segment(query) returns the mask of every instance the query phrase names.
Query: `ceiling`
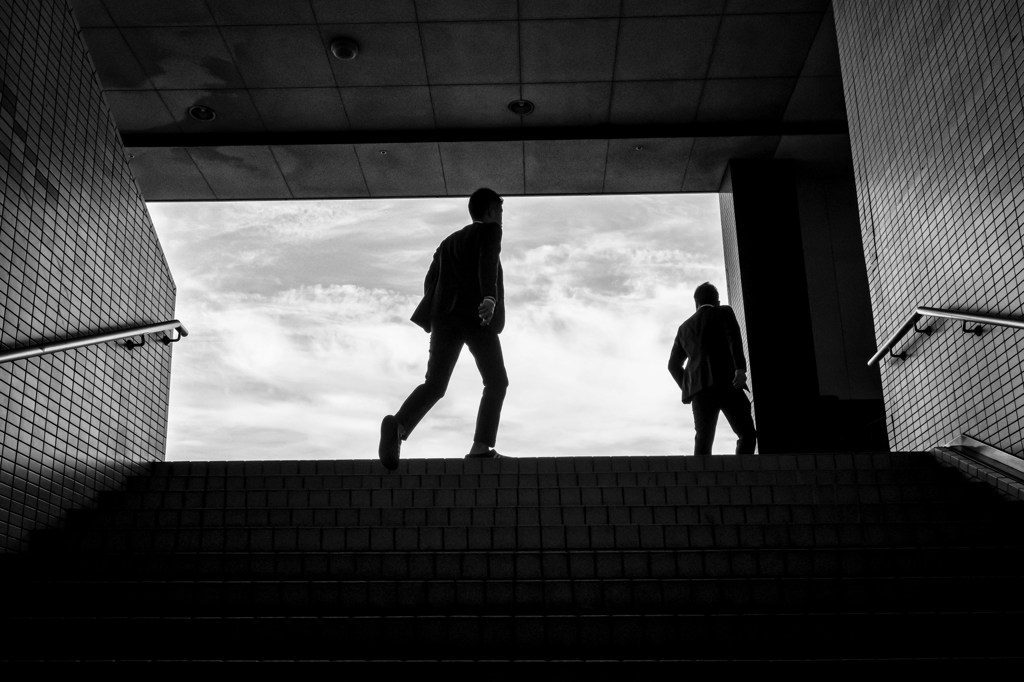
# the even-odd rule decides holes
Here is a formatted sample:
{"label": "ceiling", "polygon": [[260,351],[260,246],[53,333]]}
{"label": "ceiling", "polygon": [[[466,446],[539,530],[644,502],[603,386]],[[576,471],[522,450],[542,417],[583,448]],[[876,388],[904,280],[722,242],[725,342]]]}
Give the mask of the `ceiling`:
{"label": "ceiling", "polygon": [[[849,143],[834,24],[829,0],[165,0],[70,0],[144,197],[152,201],[465,196],[481,185],[509,195],[717,192],[729,158],[800,158],[824,160],[849,156]],[[356,41],[359,53],[352,61],[334,58],[329,45],[340,36]],[[507,104],[520,98],[534,103],[532,114],[511,113]],[[188,112],[196,104],[214,110],[213,120],[195,120]]]}

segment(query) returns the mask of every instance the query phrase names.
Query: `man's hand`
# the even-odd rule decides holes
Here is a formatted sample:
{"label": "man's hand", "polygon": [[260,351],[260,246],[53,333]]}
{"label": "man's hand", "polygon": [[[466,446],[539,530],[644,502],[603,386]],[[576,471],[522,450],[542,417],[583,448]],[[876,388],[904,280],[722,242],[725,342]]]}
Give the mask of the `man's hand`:
{"label": "man's hand", "polygon": [[493,317],[496,305],[495,299],[489,296],[484,298],[480,305],[478,307],[478,315],[481,321],[480,326],[488,326]]}
{"label": "man's hand", "polygon": [[745,371],[737,369],[735,373],[732,383],[735,389],[748,389],[747,382],[747,377]]}

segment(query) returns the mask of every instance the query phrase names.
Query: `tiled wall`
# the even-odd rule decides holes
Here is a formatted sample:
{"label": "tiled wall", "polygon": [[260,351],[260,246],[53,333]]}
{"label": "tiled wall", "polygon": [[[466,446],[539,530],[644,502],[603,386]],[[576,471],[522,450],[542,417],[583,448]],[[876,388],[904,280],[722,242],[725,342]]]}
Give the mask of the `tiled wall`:
{"label": "tiled wall", "polygon": [[[867,256],[876,339],[881,344],[918,305],[1024,318],[1024,28],[1020,0],[833,0],[850,125],[864,245]],[[1024,331],[989,327],[981,337],[963,333],[958,322],[932,320],[932,336],[912,334],[896,348],[910,352],[907,360],[883,359],[882,376],[892,449],[919,449],[947,443],[963,433],[1017,455],[1024,455],[1024,383],[1021,372],[1024,347]]]}
{"label": "tiled wall", "polygon": [[[174,318],[175,287],[161,248],[93,72],[93,66],[65,0],[4,0],[0,5],[0,305],[0,351]],[[164,457],[171,349],[153,336],[145,347],[128,350],[121,343],[112,343],[0,365],[0,552],[24,549],[30,530],[57,524],[67,509],[89,504],[98,491],[120,484],[125,475]]]}

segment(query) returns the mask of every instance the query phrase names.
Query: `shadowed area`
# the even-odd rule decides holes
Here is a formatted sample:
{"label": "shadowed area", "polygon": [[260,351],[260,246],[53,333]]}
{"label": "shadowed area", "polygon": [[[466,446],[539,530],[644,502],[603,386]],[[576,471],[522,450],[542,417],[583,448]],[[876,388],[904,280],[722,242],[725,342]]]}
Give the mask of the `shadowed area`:
{"label": "shadowed area", "polygon": [[[132,168],[147,199],[174,201],[254,199],[460,196],[487,185],[504,194],[587,194],[645,192],[718,192],[729,158],[818,158],[848,132],[834,25],[829,0],[661,2],[418,1],[328,3],[317,0],[180,2],[173,11],[156,2],[132,0],[71,0],[106,99],[132,159]],[[335,58],[330,45],[338,37],[354,41],[358,52],[351,61]],[[213,110],[214,118],[199,121],[188,113],[196,104]],[[523,99],[534,105],[530,114],[512,113],[507,105]]]}

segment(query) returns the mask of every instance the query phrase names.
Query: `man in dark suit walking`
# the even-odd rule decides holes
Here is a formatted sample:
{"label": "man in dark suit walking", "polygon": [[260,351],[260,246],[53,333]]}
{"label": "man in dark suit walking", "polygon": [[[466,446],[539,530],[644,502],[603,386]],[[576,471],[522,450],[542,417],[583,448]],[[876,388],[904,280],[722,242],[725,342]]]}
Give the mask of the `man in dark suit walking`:
{"label": "man in dark suit walking", "polygon": [[697,287],[694,294],[697,311],[679,327],[671,352],[667,368],[682,391],[682,403],[692,405],[696,435],[695,440],[695,455],[710,455],[719,414],[723,412],[737,437],[736,454],[752,454],[755,448],[756,433],[751,414],[750,403],[743,391],[747,388],[746,363],[739,326],[732,308],[720,304],[718,291],[712,284],[706,282]]}
{"label": "man in dark suit walking", "polygon": [[410,319],[430,334],[429,356],[425,381],[410,394],[396,414],[385,416],[382,422],[379,449],[380,462],[390,471],[398,467],[401,441],[407,439],[420,421],[444,394],[463,346],[467,346],[474,357],[483,382],[483,391],[478,411],[474,437],[467,458],[490,458],[503,457],[494,450],[501,411],[508,384],[499,336],[504,326],[503,274],[500,259],[502,232],[502,198],[490,188],[480,188],[470,196],[468,207],[472,223],[446,237],[436,249],[425,280],[423,298]]}

